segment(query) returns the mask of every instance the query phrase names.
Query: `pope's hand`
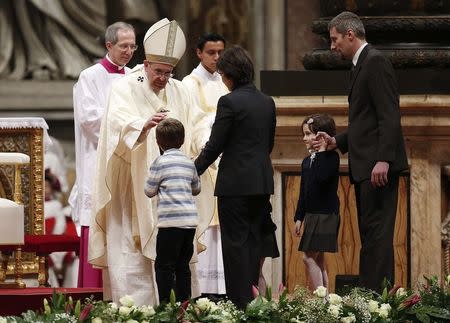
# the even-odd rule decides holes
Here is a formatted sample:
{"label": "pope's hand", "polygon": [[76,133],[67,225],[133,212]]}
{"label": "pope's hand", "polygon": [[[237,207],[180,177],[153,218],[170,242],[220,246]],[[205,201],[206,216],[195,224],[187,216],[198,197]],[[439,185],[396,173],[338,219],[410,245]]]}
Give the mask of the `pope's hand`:
{"label": "pope's hand", "polygon": [[154,127],[161,121],[166,118],[166,113],[165,113],[160,112],[155,114],[148,119],[144,125],[143,130],[143,131],[147,131]]}

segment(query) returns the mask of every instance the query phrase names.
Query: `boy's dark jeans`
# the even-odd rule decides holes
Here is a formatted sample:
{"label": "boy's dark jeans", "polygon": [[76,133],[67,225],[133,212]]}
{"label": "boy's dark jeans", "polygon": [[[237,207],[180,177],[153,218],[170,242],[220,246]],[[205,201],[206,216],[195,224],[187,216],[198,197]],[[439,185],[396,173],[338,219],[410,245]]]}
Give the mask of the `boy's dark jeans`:
{"label": "boy's dark jeans", "polygon": [[193,253],[193,242],[195,234],[195,229],[191,229],[171,227],[169,228],[160,228],[157,235],[155,269],[160,303],[168,303],[170,298],[170,291],[174,288],[177,301],[183,301],[189,299],[191,294],[191,273],[189,267],[189,263]]}

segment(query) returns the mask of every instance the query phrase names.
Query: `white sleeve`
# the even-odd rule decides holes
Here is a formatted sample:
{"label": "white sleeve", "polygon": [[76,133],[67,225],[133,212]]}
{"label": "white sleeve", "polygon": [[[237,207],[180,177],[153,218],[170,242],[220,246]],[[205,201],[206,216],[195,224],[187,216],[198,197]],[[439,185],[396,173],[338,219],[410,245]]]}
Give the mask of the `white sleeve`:
{"label": "white sleeve", "polygon": [[75,84],[73,92],[74,100],[74,117],[77,121],[84,135],[91,141],[97,143],[99,135],[101,120],[103,114],[105,102],[104,101],[105,93],[102,92],[107,89],[100,89],[94,78],[89,74],[82,72],[77,83]]}
{"label": "white sleeve", "polygon": [[192,92],[187,92],[189,99],[189,115],[188,119],[192,130],[191,135],[192,137],[190,153],[193,158],[199,155],[204,145],[208,141],[211,130],[209,114],[204,112],[198,105],[193,97]]}

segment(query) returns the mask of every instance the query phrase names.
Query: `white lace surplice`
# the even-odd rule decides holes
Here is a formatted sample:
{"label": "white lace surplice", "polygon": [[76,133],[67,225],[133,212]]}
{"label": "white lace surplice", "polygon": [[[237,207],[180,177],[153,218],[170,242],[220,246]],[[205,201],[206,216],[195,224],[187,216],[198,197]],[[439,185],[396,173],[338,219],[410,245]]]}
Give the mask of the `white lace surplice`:
{"label": "white lace surplice", "polygon": [[[73,209],[73,214],[74,220],[82,226],[89,226],[91,222],[93,181],[97,154],[97,147],[101,122],[107,103],[111,86],[113,82],[123,77],[123,74],[113,73],[109,73],[100,62],[86,69],[81,73],[78,81],[74,86],[73,92],[74,102],[74,119],[76,163],[76,182],[73,187],[69,198],[69,202]],[[129,72],[129,68],[125,68],[125,73]]]}

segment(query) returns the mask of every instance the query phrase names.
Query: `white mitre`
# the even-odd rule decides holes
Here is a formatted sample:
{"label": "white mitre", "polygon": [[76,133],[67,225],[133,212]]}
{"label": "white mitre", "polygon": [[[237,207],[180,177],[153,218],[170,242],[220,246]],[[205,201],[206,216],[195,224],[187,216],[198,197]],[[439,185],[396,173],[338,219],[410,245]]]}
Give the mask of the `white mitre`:
{"label": "white mitre", "polygon": [[186,47],[186,41],[184,33],[175,20],[169,21],[166,17],[151,26],[146,33],[144,37],[144,49],[146,58],[149,62],[167,64],[175,66],[184,54]]}

